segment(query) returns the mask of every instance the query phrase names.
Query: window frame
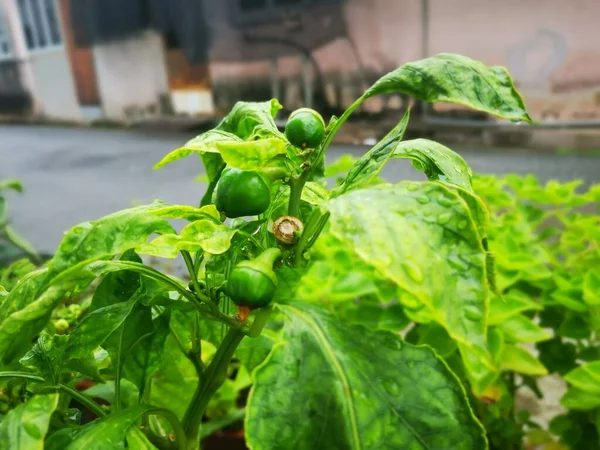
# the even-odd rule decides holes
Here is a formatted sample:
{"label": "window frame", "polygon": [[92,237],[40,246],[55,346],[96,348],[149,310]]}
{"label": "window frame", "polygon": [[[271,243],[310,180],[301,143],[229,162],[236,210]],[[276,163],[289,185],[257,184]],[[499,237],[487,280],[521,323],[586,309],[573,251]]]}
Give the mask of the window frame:
{"label": "window frame", "polygon": [[[4,6],[0,3],[0,61],[10,60],[15,58],[13,40],[10,26],[8,22],[8,18]],[[2,44],[6,44],[9,50],[5,51],[2,48]]]}
{"label": "window frame", "polygon": [[[59,5],[57,0],[16,0],[17,8],[19,12],[20,22],[20,29],[23,34],[24,41],[28,52],[35,54],[51,51],[64,48],[64,36]],[[48,2],[52,7],[55,20],[56,34],[60,42],[54,43],[54,36],[47,8]],[[26,29],[26,22],[31,27],[31,38],[33,45],[30,47],[27,37]],[[33,3],[37,3],[41,28],[38,28],[38,24],[34,12],[34,7]],[[46,44],[40,45],[40,35],[44,38]],[[24,5],[23,10],[20,5]]]}

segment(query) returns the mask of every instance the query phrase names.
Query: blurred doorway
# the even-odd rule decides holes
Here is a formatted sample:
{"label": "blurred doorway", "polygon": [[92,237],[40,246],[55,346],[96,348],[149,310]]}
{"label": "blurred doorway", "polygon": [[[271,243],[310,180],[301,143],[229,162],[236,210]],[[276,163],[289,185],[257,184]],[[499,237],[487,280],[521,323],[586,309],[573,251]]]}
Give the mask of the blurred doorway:
{"label": "blurred doorway", "polygon": [[214,110],[212,96],[208,62],[202,63],[197,63],[189,62],[182,49],[178,38],[173,34],[169,33],[165,35],[165,50],[169,89],[170,90],[172,106],[175,113],[185,115],[212,114]]}
{"label": "blurred doorway", "polygon": [[63,30],[66,47],[73,74],[77,98],[81,111],[82,116],[86,119],[91,120],[97,120],[102,118],[104,114],[102,110],[92,51],[91,46],[78,46],[74,39],[73,30],[74,30],[71,13],[71,2],[76,0],[59,0],[60,9],[63,22]]}

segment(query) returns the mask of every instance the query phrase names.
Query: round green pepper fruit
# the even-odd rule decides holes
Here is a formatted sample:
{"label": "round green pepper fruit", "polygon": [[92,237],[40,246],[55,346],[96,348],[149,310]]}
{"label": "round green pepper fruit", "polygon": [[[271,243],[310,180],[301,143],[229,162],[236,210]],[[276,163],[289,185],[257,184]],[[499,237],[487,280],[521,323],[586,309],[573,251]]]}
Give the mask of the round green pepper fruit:
{"label": "round green pepper fruit", "polygon": [[290,116],[285,127],[285,134],[290,143],[295,146],[303,149],[308,148],[315,148],[321,143],[324,137],[325,123],[322,116],[315,110],[308,108],[302,108],[293,112]]}
{"label": "round green pepper fruit", "polygon": [[271,248],[266,250],[253,260],[246,260],[239,263],[233,269],[227,282],[226,293],[238,307],[245,307],[250,309],[254,309],[266,306],[271,302],[274,296],[277,283],[277,278],[273,270],[273,265],[276,259],[281,256],[281,251],[277,248]]}
{"label": "round green pepper fruit", "polygon": [[270,186],[266,179],[257,172],[245,171],[236,168],[226,167],[223,171],[215,189],[215,204],[218,211],[224,213],[226,217],[233,218],[248,216],[255,216],[263,213],[268,209],[270,202]]}

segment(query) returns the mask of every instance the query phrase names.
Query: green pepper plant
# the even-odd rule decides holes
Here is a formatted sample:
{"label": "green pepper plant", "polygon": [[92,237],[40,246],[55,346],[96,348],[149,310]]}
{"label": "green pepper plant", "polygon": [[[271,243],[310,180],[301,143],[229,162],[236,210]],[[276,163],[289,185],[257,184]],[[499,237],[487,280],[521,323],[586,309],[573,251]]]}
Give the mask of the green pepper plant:
{"label": "green pepper plant", "polygon": [[[199,448],[201,439],[227,419],[218,414],[237,394],[252,385],[243,412],[246,443],[251,449],[486,449],[486,432],[474,413],[468,395],[478,400],[500,376],[488,332],[490,293],[495,289],[493,259],[487,240],[487,209],[471,186],[471,169],[459,155],[443,145],[425,139],[403,140],[410,112],[378,143],[355,162],[333,190],[325,186],[326,151],[340,128],[365,99],[396,91],[426,102],[448,102],[470,107],[510,120],[532,122],[507,71],[451,53],[405,64],[377,81],[340,116],[324,121],[317,112],[305,109],[293,114],[283,134],[273,121],[281,106],[276,99],[259,103],[238,102],[220,124],[165,156],[156,169],[190,155],[200,155],[210,184],[199,205],[172,205],[160,201],[120,211],[97,220],[79,224],[66,233],[53,258],[43,267],[24,276],[10,291],[2,289],[0,309],[0,372],[8,407],[0,425],[0,441],[13,449]],[[57,305],[85,290],[97,277],[102,279],[74,329],[61,335],[48,326]],[[387,163],[396,158],[407,159],[429,179],[421,182],[382,183],[378,175]],[[182,258],[189,274],[189,283],[144,264],[141,257]],[[427,325],[427,337],[420,346],[402,339],[400,332],[411,322]],[[76,389],[83,378],[95,381],[95,386],[83,391]],[[171,218],[188,222],[180,231],[172,227]],[[83,421],[77,411],[88,411],[98,418]],[[372,311],[379,311],[382,320],[369,320]]]}

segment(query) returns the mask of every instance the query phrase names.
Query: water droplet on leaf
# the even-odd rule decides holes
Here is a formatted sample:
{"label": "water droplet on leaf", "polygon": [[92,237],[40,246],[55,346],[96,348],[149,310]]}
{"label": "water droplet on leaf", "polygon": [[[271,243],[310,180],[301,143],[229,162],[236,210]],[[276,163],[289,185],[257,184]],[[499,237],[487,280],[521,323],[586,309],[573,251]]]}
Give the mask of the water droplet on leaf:
{"label": "water droplet on leaf", "polygon": [[452,213],[447,212],[447,213],[440,214],[437,219],[439,224],[443,225],[447,223],[451,220],[452,216]]}
{"label": "water droplet on leaf", "polygon": [[465,315],[465,316],[468,320],[477,321],[481,320],[482,318],[482,312],[478,310],[473,307],[468,307],[464,309]]}
{"label": "water droplet on leaf", "polygon": [[424,279],[424,277],[422,272],[420,268],[415,265],[404,263],[402,263],[402,267],[408,276],[414,281],[418,283],[422,283]]}
{"label": "water droplet on leaf", "polygon": [[430,201],[429,197],[425,196],[426,195],[423,195],[419,196],[415,199],[421,204],[425,204],[429,202]]}
{"label": "water droplet on leaf", "polygon": [[382,382],[383,388],[387,394],[393,397],[397,396],[399,394],[400,390],[399,386],[398,385],[395,381],[389,380],[385,380]]}

